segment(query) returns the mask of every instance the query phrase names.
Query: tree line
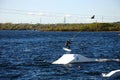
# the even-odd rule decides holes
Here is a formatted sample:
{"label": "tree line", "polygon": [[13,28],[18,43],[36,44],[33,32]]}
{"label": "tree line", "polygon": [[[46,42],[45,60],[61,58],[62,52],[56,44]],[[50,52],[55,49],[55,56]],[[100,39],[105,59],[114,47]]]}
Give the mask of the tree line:
{"label": "tree line", "polygon": [[0,23],[0,30],[33,30],[48,31],[120,31],[120,22],[115,22],[113,23],[91,23],[77,24],[33,24],[23,23],[25,24],[21,23],[17,24],[9,23]]}

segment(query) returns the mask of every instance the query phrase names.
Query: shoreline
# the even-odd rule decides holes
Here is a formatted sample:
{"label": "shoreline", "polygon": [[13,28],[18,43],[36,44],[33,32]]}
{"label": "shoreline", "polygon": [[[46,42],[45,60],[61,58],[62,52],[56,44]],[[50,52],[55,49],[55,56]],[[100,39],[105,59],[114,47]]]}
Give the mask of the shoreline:
{"label": "shoreline", "polygon": [[68,31],[53,31],[55,30],[51,31],[47,31],[35,30],[28,30],[30,29],[26,30],[21,30],[15,29],[17,30],[11,30],[8,29],[4,30],[0,30],[1,31],[34,31],[47,32],[120,32],[120,31],[72,31],[74,30]]}
{"label": "shoreline", "polygon": [[115,22],[113,23],[96,23],[82,24],[55,24],[57,25],[53,24],[20,24],[6,23],[0,23],[0,30],[26,30],[41,31],[62,31],[67,32],[71,31],[69,32],[75,32],[73,31],[77,32],[81,31],[79,32],[85,32],[83,31],[88,32],[109,32],[107,31],[112,32],[120,32],[120,22]]}

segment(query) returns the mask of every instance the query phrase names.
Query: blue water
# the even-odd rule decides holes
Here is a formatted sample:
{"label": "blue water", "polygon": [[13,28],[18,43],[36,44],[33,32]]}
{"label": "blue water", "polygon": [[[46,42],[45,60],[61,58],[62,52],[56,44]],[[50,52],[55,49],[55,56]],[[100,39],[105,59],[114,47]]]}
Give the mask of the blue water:
{"label": "blue water", "polygon": [[118,36],[119,32],[81,32],[77,35],[76,34],[79,32],[44,32],[36,31],[24,30],[20,31],[16,30],[15,31],[7,30],[1,30],[0,33],[0,80],[105,80],[108,78],[102,78],[101,73],[107,73],[113,70],[120,69],[120,63],[118,62],[108,62],[88,63],[83,63],[64,65],[54,65],[50,63],[54,61],[66,53],[62,50],[62,48],[67,40],[71,38],[75,35],[76,35],[76,37],[72,40],[71,49],[72,49],[72,53],[75,53],[83,55],[87,57],[93,58],[97,58],[120,59],[120,36]]}

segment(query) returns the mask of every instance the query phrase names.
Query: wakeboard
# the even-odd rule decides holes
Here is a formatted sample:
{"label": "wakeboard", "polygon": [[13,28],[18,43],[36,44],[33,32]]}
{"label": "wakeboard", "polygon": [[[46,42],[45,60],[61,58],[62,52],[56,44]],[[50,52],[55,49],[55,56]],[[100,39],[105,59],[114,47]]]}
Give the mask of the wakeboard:
{"label": "wakeboard", "polygon": [[73,50],[63,47],[63,51],[64,50],[68,52],[71,52]]}

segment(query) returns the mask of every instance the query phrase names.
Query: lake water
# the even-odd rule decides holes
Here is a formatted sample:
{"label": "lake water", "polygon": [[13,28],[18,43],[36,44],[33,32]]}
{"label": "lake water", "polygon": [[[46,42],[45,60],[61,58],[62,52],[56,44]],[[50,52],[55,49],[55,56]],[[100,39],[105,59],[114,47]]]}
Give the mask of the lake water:
{"label": "lake water", "polygon": [[116,59],[120,59],[120,36],[118,36],[119,32],[80,32],[78,35],[78,32],[44,32],[36,31],[24,30],[20,31],[16,30],[1,30],[0,33],[0,80],[105,80],[108,78],[102,78],[101,73],[107,73],[113,70],[120,69],[120,63],[118,62],[109,62],[83,63],[64,65],[54,65],[50,63],[56,60],[64,54],[65,54],[65,52],[62,48],[67,40],[71,38],[76,35],[77,36],[73,38],[71,46],[72,52],[72,53],[84,55],[84,56],[92,58],[99,58]]}

